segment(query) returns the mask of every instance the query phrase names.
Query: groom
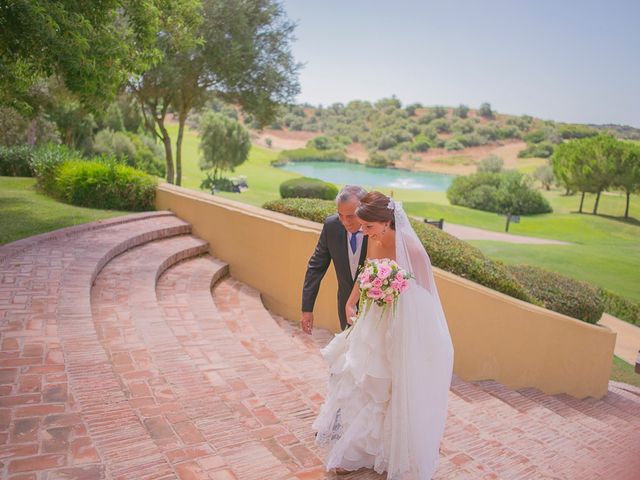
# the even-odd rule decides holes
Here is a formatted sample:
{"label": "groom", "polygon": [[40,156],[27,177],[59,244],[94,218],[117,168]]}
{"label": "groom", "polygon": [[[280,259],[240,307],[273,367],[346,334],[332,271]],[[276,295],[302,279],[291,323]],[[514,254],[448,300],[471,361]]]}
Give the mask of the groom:
{"label": "groom", "polygon": [[313,326],[313,310],[321,281],[325,274],[331,261],[333,261],[338,283],[337,303],[340,323],[343,330],[348,326],[345,311],[346,302],[352,290],[358,269],[363,265],[366,256],[367,240],[360,230],[360,225],[355,214],[361,200],[367,193],[362,187],[347,185],[341,190],[336,198],[337,214],[327,217],[314,252],[309,261],[304,282],[302,298],[302,315],[301,324],[303,331],[310,334]]}

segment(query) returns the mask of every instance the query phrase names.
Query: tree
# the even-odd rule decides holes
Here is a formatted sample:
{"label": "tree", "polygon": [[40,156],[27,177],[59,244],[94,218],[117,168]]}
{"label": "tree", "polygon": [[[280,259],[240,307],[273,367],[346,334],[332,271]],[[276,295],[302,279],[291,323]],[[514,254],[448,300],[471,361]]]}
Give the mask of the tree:
{"label": "tree", "polygon": [[250,136],[246,128],[238,122],[216,113],[208,112],[202,117],[200,125],[200,149],[202,154],[200,164],[202,170],[213,169],[213,180],[218,179],[221,172],[228,170],[232,171],[246,160],[251,146]]}
{"label": "tree", "polygon": [[547,191],[551,189],[550,188],[555,179],[553,168],[549,165],[540,165],[534,172],[532,177],[538,180]]}
{"label": "tree", "polygon": [[490,103],[486,102],[483,102],[478,110],[478,114],[483,117],[488,119],[492,119],[494,117],[494,113],[492,110]]}
{"label": "tree", "polygon": [[533,207],[538,210],[536,213],[542,213],[551,212],[552,210],[547,201],[542,196],[539,191],[533,190],[530,185],[530,181],[528,177],[520,172],[516,171],[508,171],[502,174],[500,185],[496,194],[496,198],[500,211],[506,215],[506,221],[505,232],[508,232],[509,226],[513,215],[519,215],[531,212]]}
{"label": "tree", "polygon": [[[159,46],[165,56],[157,67],[144,74],[134,86],[139,98],[151,115],[150,124],[165,146],[168,182],[181,184],[181,154],[185,123],[191,110],[203,105],[208,98],[215,97],[238,105],[253,115],[258,124],[263,125],[274,120],[279,105],[291,101],[299,90],[297,75],[300,65],[294,62],[290,49],[294,25],[287,18],[282,6],[274,0],[248,0],[241,2],[233,0],[204,0],[201,6],[193,0],[179,2],[180,11],[172,10],[164,13],[164,24],[173,24],[174,18],[184,25],[196,25],[193,36],[168,35],[159,39]],[[165,119],[170,106],[174,108],[178,121],[176,148],[175,179],[170,137],[165,125]]]}
{"label": "tree", "polygon": [[619,141],[607,134],[601,134],[597,136],[579,139],[564,143],[557,146],[552,160],[554,173],[565,185],[581,192],[581,197],[579,213],[582,213],[585,193],[596,193],[593,214],[597,213],[601,193],[611,185],[613,178],[614,158],[620,154]]}
{"label": "tree", "polygon": [[469,111],[470,110],[468,106],[463,104],[461,104],[454,110],[454,114],[460,118],[467,118]]}
{"label": "tree", "polygon": [[492,154],[485,158],[480,161],[477,166],[477,172],[485,172],[498,173],[502,170],[504,163],[503,159],[499,155]]}
{"label": "tree", "polygon": [[613,185],[621,188],[625,191],[626,197],[626,202],[624,218],[628,218],[629,214],[630,194],[635,191],[640,191],[640,145],[634,143],[620,142],[620,153],[614,157],[614,176],[612,182]]}
{"label": "tree", "polygon": [[9,104],[24,112],[34,113],[32,91],[39,81],[54,75],[60,78],[69,90],[78,96],[82,104],[96,108],[113,99],[117,90],[132,73],[139,72],[151,65],[156,58],[153,43],[158,30],[157,19],[157,9],[153,0],[142,2],[135,0],[106,0],[98,2],[80,2],[73,0],[63,0],[43,2],[36,0],[2,2],[0,9],[0,103]]}

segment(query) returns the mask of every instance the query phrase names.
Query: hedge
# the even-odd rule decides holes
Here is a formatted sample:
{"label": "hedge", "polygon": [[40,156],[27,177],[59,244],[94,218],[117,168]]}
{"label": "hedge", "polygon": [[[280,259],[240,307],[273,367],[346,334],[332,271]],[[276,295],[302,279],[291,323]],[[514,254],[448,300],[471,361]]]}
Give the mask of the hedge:
{"label": "hedge", "polygon": [[14,146],[10,147],[0,146],[0,176],[29,177],[33,177],[33,171],[31,167],[31,163],[34,152],[33,148],[29,146]]}
{"label": "hedge", "polygon": [[512,265],[507,268],[529,293],[533,297],[539,300],[546,308],[592,324],[596,323],[601,317],[605,306],[599,295],[598,290],[589,284],[539,267],[524,265]]}
{"label": "hedge", "polygon": [[37,178],[37,184],[38,188],[46,193],[55,196],[56,174],[58,168],[65,162],[69,160],[81,160],[81,154],[63,145],[48,145],[35,150],[31,162],[31,167],[35,177]]}
{"label": "hedge", "polygon": [[154,209],[156,180],[148,174],[124,165],[113,162],[70,160],[60,165],[56,170],[54,194],[63,201],[76,205],[95,208],[138,211]]}
{"label": "hedge", "polygon": [[[480,250],[438,229],[418,221],[412,220],[413,227],[429,255],[434,266],[463,277],[516,298],[531,302],[537,303],[512,276],[505,266],[484,256]],[[301,199],[286,199],[266,202],[262,208],[317,222],[322,224],[328,215],[335,214],[335,203],[328,201],[324,201]]]}
{"label": "hedge", "polygon": [[331,200],[337,196],[338,190],[336,186],[318,179],[307,177],[300,177],[287,180],[281,183],[280,188],[280,194],[282,198],[305,198]]}
{"label": "hedge", "polygon": [[604,305],[604,311],[620,319],[636,325],[640,325],[640,304],[634,302],[604,289],[600,288],[598,291],[599,297],[602,301]]}
{"label": "hedge", "polygon": [[320,150],[316,148],[304,148],[289,150],[285,150],[280,153],[277,159],[270,162],[275,165],[281,165],[290,162],[307,162],[311,161],[330,162],[345,162],[348,160],[344,151],[338,149]]}

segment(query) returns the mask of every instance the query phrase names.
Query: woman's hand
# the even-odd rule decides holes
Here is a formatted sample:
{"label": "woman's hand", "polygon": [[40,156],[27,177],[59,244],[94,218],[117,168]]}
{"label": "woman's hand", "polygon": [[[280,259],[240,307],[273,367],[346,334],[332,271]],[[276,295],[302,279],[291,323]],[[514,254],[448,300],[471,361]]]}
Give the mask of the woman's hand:
{"label": "woman's hand", "polygon": [[356,316],[357,314],[356,305],[350,304],[348,302],[345,309],[347,322],[350,325],[352,325],[354,320],[353,320]]}

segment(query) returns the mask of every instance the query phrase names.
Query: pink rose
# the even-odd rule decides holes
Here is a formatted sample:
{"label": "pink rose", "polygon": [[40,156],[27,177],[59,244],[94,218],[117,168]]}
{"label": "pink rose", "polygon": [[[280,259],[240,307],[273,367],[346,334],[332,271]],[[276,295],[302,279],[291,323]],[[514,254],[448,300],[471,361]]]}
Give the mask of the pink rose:
{"label": "pink rose", "polygon": [[378,272],[377,274],[378,278],[385,279],[389,277],[391,273],[391,269],[388,265],[384,264],[380,264],[378,268]]}
{"label": "pink rose", "polygon": [[392,295],[387,295],[385,298],[385,302],[388,304],[392,303],[394,298]]}
{"label": "pink rose", "polygon": [[378,287],[373,287],[367,292],[367,296],[375,300],[382,298],[384,296],[384,292]]}
{"label": "pink rose", "polygon": [[409,283],[407,280],[403,280],[400,284],[400,293],[401,293],[405,291],[409,288]]}
{"label": "pink rose", "polygon": [[404,280],[404,273],[401,271],[399,271],[396,275],[396,280],[400,280],[398,281]]}
{"label": "pink rose", "polygon": [[393,281],[392,280],[391,286],[395,291],[399,292],[402,281],[397,279]]}
{"label": "pink rose", "polygon": [[374,287],[380,287],[383,285],[383,281],[379,278],[375,278],[371,283]]}

